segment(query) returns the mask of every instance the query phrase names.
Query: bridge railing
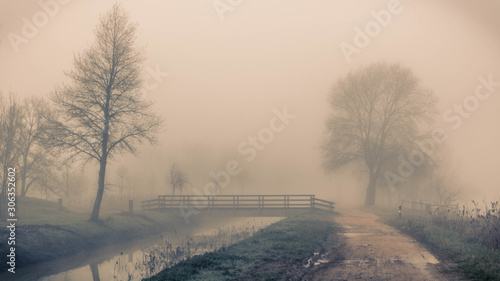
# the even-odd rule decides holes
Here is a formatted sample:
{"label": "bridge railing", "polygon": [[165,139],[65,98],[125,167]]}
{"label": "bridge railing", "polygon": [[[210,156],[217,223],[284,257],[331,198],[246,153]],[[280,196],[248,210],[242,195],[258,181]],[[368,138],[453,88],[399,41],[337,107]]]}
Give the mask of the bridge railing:
{"label": "bridge railing", "polygon": [[303,208],[318,209],[333,212],[334,208],[334,202],[319,199],[312,195],[308,194],[306,195],[219,195],[215,196],[195,195],[160,195],[155,199],[142,201],[141,205],[144,210],[159,209],[187,208],[192,207],[214,209],[262,209],[269,208],[292,209]]}
{"label": "bridge railing", "polygon": [[320,199],[316,198],[314,198],[314,208],[328,211],[333,212],[334,208],[334,202]]}

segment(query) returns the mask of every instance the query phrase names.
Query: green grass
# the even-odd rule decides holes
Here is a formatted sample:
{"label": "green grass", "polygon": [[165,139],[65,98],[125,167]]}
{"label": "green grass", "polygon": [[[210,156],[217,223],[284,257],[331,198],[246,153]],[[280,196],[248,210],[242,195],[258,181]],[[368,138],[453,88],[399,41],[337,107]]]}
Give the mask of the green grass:
{"label": "green grass", "polygon": [[441,258],[449,259],[458,264],[460,270],[467,275],[472,278],[480,280],[500,280],[500,251],[486,247],[475,241],[461,237],[460,233],[446,227],[433,223],[430,216],[420,215],[404,215],[402,219],[398,219],[394,213],[389,213],[386,211],[376,211],[383,218],[385,222],[397,228],[416,239],[427,246],[432,253]]}
{"label": "green grass", "polygon": [[296,280],[290,278],[299,278],[301,273],[305,272],[303,262],[322,246],[320,241],[325,241],[327,234],[338,231],[330,220],[326,220],[318,215],[307,214],[303,216],[288,218],[259,231],[251,237],[228,247],[220,249],[214,252],[196,256],[181,262],[174,266],[164,270],[157,275],[145,280],[153,281],[180,280],[280,280],[285,277],[289,280]]}

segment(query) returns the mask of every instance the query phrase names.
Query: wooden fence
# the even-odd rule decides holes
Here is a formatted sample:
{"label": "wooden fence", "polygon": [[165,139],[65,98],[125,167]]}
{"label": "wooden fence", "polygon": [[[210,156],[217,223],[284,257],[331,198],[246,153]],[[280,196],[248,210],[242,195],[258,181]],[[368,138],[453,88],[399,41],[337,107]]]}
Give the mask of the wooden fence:
{"label": "wooden fence", "polygon": [[458,207],[453,205],[444,205],[429,203],[412,201],[402,200],[401,206],[404,210],[404,208],[414,210],[418,210],[430,212],[435,210],[438,208],[442,210],[455,209],[459,208]]}
{"label": "wooden fence", "polygon": [[219,195],[215,196],[193,195],[159,195],[156,199],[141,201],[142,210],[161,209],[174,209],[194,207],[200,209],[244,209],[315,209],[333,212],[335,203],[333,202],[316,198],[315,195]]}

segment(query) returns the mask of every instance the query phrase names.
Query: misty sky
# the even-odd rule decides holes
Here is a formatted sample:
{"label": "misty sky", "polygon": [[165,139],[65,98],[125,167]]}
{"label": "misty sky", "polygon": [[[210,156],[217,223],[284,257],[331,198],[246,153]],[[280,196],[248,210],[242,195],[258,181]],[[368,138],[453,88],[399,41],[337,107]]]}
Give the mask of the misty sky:
{"label": "misty sky", "polygon": [[[137,43],[145,48],[148,59],[144,66],[170,74],[148,93],[147,98],[156,101],[155,110],[164,117],[166,126],[158,147],[142,147],[138,158],[128,157],[118,158],[136,162],[136,166],[148,166],[147,162],[159,161],[166,167],[170,160],[184,157],[182,152],[194,147],[207,147],[221,159],[215,167],[208,167],[206,173],[222,169],[227,161],[235,159],[254,172],[258,193],[277,187],[275,192],[314,193],[339,201],[351,189],[364,190],[364,185],[356,174],[349,173],[345,176],[325,176],[322,171],[319,146],[328,112],[327,97],[334,82],[354,68],[378,61],[398,62],[412,68],[424,86],[434,91],[438,99],[441,114],[474,93],[479,77],[491,75],[494,81],[500,81],[500,2],[482,1],[474,4],[464,1],[400,1],[404,11],[393,16],[389,24],[348,62],[339,47],[342,42],[353,44],[354,28],[363,28],[372,18],[371,12],[386,9],[388,1],[336,1],[260,0],[244,1],[231,12],[226,12],[221,22],[210,0],[131,1],[121,1],[133,20],[139,23]],[[114,1],[85,1],[75,0],[60,6],[59,11],[24,44],[15,52],[7,36],[10,32],[21,34],[23,16],[31,20],[34,14],[42,10],[37,1],[0,0],[0,89],[5,93],[12,91],[24,98],[31,95],[44,96],[65,80],[64,71],[71,70],[73,53],[82,51],[93,42],[93,32],[100,14],[108,11]],[[446,143],[453,156],[451,161],[462,184],[467,189],[464,196],[498,198],[500,157],[500,86],[497,91],[479,105],[478,109],[455,130],[439,115],[435,126],[443,128],[449,137]],[[250,163],[236,151],[240,143],[269,125],[274,108],[281,110],[285,107],[296,116]],[[145,69],[145,77],[151,79]]]}

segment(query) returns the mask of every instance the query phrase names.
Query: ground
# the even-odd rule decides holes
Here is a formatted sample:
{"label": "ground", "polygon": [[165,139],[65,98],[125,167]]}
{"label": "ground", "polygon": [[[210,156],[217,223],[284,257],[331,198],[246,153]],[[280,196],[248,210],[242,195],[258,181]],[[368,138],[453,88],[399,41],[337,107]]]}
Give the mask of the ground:
{"label": "ground", "polygon": [[412,280],[416,281],[425,280],[466,280],[464,277],[455,272],[456,266],[450,262],[437,260],[428,250],[413,239],[394,228],[382,223],[376,215],[368,212],[357,210],[346,210],[340,212],[340,216],[335,217],[335,222],[343,228],[344,251],[345,259],[339,262],[327,264],[315,273],[311,280]]}

